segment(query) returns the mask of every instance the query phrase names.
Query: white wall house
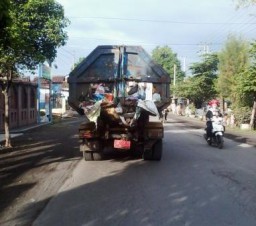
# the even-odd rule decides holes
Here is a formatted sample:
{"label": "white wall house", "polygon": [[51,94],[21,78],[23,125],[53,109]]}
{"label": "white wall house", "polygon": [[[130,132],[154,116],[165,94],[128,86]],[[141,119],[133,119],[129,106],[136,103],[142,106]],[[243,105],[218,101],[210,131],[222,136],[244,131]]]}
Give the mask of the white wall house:
{"label": "white wall house", "polygon": [[[45,121],[49,120],[49,115],[50,113],[49,108],[50,106],[52,110],[52,114],[62,115],[65,114],[67,107],[67,102],[69,94],[69,91],[65,76],[53,76],[52,80],[51,89],[51,96],[49,86],[50,86],[49,81],[42,79],[40,80],[39,91],[38,96],[39,94],[40,104],[39,106],[41,113],[42,111],[46,113],[46,116],[42,117],[41,116],[41,121]],[[49,103],[50,101],[51,105]]]}

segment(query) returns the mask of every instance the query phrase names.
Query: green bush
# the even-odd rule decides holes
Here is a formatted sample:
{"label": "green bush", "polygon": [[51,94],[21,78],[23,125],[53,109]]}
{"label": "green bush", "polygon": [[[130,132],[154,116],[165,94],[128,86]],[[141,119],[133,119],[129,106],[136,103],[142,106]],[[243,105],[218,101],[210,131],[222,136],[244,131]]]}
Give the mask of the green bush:
{"label": "green bush", "polygon": [[250,107],[242,107],[234,109],[234,113],[236,121],[238,125],[243,124],[250,123],[251,114],[252,110]]}
{"label": "green bush", "polygon": [[191,114],[195,114],[196,113],[196,109],[194,104],[189,104],[189,108],[191,112]]}
{"label": "green bush", "polygon": [[43,111],[40,111],[40,116],[45,116],[47,114]]}
{"label": "green bush", "polygon": [[61,121],[61,117],[62,116],[58,115],[53,114],[52,117],[52,122],[55,123],[60,122]]}

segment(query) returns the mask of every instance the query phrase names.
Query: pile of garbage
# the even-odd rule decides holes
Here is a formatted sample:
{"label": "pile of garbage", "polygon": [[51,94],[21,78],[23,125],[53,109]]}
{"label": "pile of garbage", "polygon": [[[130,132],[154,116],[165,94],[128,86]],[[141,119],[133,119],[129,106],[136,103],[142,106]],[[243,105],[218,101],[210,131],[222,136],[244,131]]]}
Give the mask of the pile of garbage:
{"label": "pile of garbage", "polygon": [[154,87],[152,83],[145,83],[127,82],[124,87],[119,87],[119,89],[116,89],[105,84],[92,84],[87,94],[86,98],[80,99],[82,100],[80,106],[88,120],[96,123],[99,116],[102,115],[111,121],[117,122],[122,125],[129,127],[132,127],[140,116],[142,111],[146,111],[150,115],[159,117],[162,117],[161,111],[165,108],[170,104],[170,99],[162,100],[160,95]]}

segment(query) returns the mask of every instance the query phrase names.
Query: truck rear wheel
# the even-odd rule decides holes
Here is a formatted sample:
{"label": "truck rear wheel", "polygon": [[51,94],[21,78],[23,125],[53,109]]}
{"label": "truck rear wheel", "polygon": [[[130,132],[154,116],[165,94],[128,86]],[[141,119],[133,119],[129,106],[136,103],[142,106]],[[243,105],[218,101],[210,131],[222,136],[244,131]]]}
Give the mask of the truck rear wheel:
{"label": "truck rear wheel", "polygon": [[80,151],[83,152],[83,157],[85,161],[94,161],[92,160],[98,161],[102,160],[104,157],[103,148],[101,142],[101,141],[94,139],[90,139],[92,140],[87,140],[86,143],[80,145]]}
{"label": "truck rear wheel", "polygon": [[88,151],[85,145],[83,144],[80,145],[80,150],[83,154],[83,159],[86,161],[92,161],[93,159],[91,151]]}
{"label": "truck rear wheel", "polygon": [[92,152],[90,151],[83,151],[83,157],[85,161],[92,161],[93,159]]}
{"label": "truck rear wheel", "polygon": [[92,152],[93,160],[94,160],[98,161],[103,160],[104,156],[103,152],[102,151],[100,152]]}
{"label": "truck rear wheel", "polygon": [[85,161],[95,161],[93,160],[98,161],[103,160],[104,156],[103,153],[99,152],[87,151],[83,151],[83,157]]}
{"label": "truck rear wheel", "polygon": [[162,139],[160,140],[158,140],[154,145],[152,149],[152,160],[160,161],[162,157]]}

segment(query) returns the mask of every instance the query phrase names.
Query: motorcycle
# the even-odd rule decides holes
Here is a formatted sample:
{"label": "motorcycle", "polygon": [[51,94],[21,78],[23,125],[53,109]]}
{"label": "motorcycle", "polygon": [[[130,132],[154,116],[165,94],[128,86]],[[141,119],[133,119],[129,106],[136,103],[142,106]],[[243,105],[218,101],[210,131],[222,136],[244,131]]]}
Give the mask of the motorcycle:
{"label": "motorcycle", "polygon": [[[212,129],[210,139],[208,139],[207,134],[207,133],[204,134],[204,138],[205,138],[208,144],[208,145],[212,146],[211,145],[217,146],[220,149],[222,149],[224,144],[224,134],[225,128],[223,124],[223,120],[221,119],[217,119],[219,120],[213,120],[212,123]],[[207,131],[207,129],[204,130]]]}

